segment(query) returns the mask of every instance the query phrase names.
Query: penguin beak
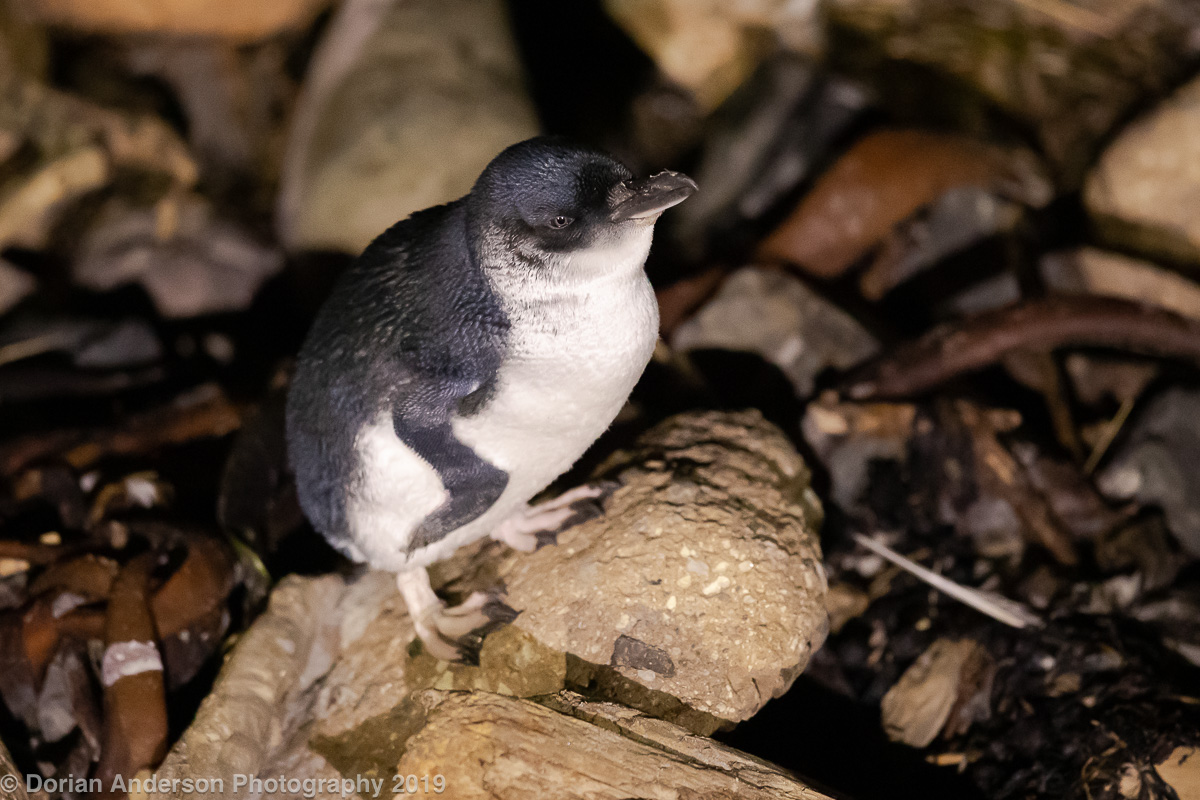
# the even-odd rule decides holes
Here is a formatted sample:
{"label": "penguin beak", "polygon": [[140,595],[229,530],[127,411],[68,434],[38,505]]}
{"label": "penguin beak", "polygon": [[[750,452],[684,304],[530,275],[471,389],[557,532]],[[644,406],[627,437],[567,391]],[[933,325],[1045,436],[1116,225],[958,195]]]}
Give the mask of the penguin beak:
{"label": "penguin beak", "polygon": [[652,222],[667,209],[684,201],[698,189],[697,184],[689,177],[681,173],[670,171],[664,171],[647,178],[630,180],[618,186],[611,195],[610,202],[612,209],[611,218],[613,222],[634,221]]}

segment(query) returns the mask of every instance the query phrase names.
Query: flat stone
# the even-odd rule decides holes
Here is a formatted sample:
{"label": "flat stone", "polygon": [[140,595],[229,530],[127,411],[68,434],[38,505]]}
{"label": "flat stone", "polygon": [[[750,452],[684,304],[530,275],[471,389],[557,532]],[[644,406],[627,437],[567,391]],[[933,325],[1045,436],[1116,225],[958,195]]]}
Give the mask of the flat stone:
{"label": "flat stone", "polygon": [[812,394],[815,377],[825,368],[847,369],[873,355],[879,346],[875,338],[850,315],[811,289],[802,281],[782,271],[749,266],[736,271],[727,278],[716,295],[690,319],[679,327],[672,338],[673,347],[682,351],[713,348],[756,353],[783,371],[801,398]]}
{"label": "flat stone", "polygon": [[1195,422],[1200,415],[1200,392],[1180,387],[1172,387],[1153,397],[1138,413],[1136,420],[1109,462],[1098,475],[1097,484],[1103,494],[1114,500],[1136,499],[1139,504],[1160,507],[1165,515],[1169,528],[1186,551],[1194,557],[1200,556],[1200,476],[1195,467],[1200,461],[1200,435]]}
{"label": "flat stone", "polygon": [[[437,794],[462,800],[523,800],[537,797],[596,800],[625,800],[631,797],[735,797],[756,800],[826,800],[826,796],[805,786],[777,768],[666,723],[606,704],[590,703],[570,693],[548,699],[552,708],[529,701],[481,692],[460,693],[426,690],[342,737],[314,739],[314,746],[342,777],[368,776],[382,782],[389,795],[394,791]],[[333,791],[319,797],[338,796]]]}

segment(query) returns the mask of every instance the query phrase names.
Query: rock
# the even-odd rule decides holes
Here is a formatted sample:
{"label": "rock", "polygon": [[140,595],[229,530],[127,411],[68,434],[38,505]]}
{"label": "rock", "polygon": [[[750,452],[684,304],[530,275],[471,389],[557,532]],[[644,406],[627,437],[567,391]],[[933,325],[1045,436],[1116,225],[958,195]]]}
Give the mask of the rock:
{"label": "rock", "polygon": [[860,291],[869,301],[882,300],[890,291],[944,260],[996,235],[1014,230],[1023,217],[1022,207],[977,186],[951,188],[926,209],[918,212],[892,230],[887,236],[877,255],[859,281]]}
{"label": "rock", "polygon": [[249,3],[238,0],[16,0],[16,6],[28,16],[44,24],[64,27],[87,33],[118,34],[143,33],[164,33],[191,36],[220,36],[242,41],[256,40],[287,31],[298,31],[307,27],[331,0],[259,0]]}
{"label": "rock", "polygon": [[231,787],[234,774],[339,779],[346,776],[444,775],[449,797],[630,797],[652,786],[696,788],[697,796],[818,797],[776,769],[698,735],[749,716],[790,684],[825,635],[825,586],[815,530],[821,513],[803,464],[786,438],[754,412],[685,414],[666,421],[600,468],[620,482],[603,515],[561,533],[557,545],[520,555],[494,542],[479,543],[438,566],[434,578],[450,596],[503,584],[518,619],[484,639],[478,667],[437,662],[420,648],[391,574],[369,572],[351,581],[335,576],[285,579],[274,592],[268,610],[243,636],[192,724],[158,771],[159,778],[223,777]]}
{"label": "rock", "polygon": [[1119,246],[1174,260],[1200,263],[1200,77],[1186,84],[1160,105],[1127,127],[1106,150],[1087,178],[1084,195],[1085,204],[1103,238]]}
{"label": "rock", "polygon": [[810,52],[818,50],[819,36],[816,3],[811,1],[759,0],[730,4],[715,0],[604,0],[608,13],[653,59],[661,72],[671,80],[692,91],[703,108],[710,110],[718,106],[744,81],[767,54],[777,47]]}
{"label": "rock", "polygon": [[0,316],[13,308],[26,297],[33,292],[36,287],[36,280],[26,272],[17,268],[4,260],[0,258]]}
{"label": "rock", "polygon": [[391,3],[380,0],[348,0],[339,10],[314,57],[295,115],[283,169],[276,221],[281,239],[289,249],[335,249],[357,254],[379,233],[414,211],[465,196],[486,164],[506,146],[539,133],[534,108],[524,89],[522,72],[503,3],[498,0],[420,0]]}
{"label": "rock", "polygon": [[879,342],[851,316],[815,292],[798,279],[780,271],[751,266],[742,268],[728,277],[715,297],[678,328],[671,343],[679,351],[715,348],[756,353],[782,370],[793,384],[798,396],[806,397],[812,393],[814,381],[820,372],[828,368],[847,369],[875,355]]}
{"label": "rock", "polygon": [[1062,293],[1104,295],[1155,305],[1194,319],[1200,319],[1200,285],[1179,274],[1142,260],[1090,247],[1052,253],[1043,258],[1039,269],[1047,287]]}
{"label": "rock", "polygon": [[1200,461],[1200,437],[1195,422],[1200,414],[1200,392],[1174,386],[1152,398],[1139,413],[1138,418],[1098,478],[1098,486],[1105,495],[1117,500],[1136,499],[1140,504],[1160,506],[1172,532],[1186,551],[1194,557],[1200,557],[1200,475],[1195,468]]}
{"label": "rock", "polygon": [[162,356],[162,346],[153,328],[141,319],[131,318],[97,330],[96,336],[80,342],[78,349],[73,353],[73,361],[77,366],[87,369],[112,369],[143,365],[158,361]]}
{"label": "rock", "polygon": [[1146,98],[1161,93],[1182,75],[1197,51],[1200,10],[1189,0],[1135,0],[1128,2],[1031,3],[1026,0],[1004,0],[983,4],[968,0],[835,0],[827,5],[835,64],[869,76],[881,95],[905,119],[918,107],[922,116],[978,129],[982,123],[1012,128],[1010,123],[996,119],[996,108],[1032,129],[1044,151],[1068,184],[1075,186],[1111,128]]}
{"label": "rock", "polygon": [[111,201],[86,234],[73,268],[75,280],[82,285],[102,292],[132,281],[141,282],[160,312],[167,317],[182,317],[247,308],[261,284],[283,267],[283,254],[255,240],[237,224],[216,217],[208,203],[196,195],[181,198],[169,197],[155,207],[136,208],[119,199]]}
{"label": "rock", "polygon": [[608,502],[605,516],[563,532],[556,545],[506,563],[500,570],[511,606],[521,611],[513,625],[556,651],[565,652],[602,695],[667,716],[700,731],[751,717],[767,700],[785,692],[826,637],[825,578],[815,531],[822,511],[808,483],[807,469],[783,434],[752,411],[736,414],[700,413],[676,416],[643,436],[632,453],[620,454],[600,469],[623,484]]}
{"label": "rock", "polygon": [[916,130],[891,130],[874,133],[859,140],[823,175],[784,222],[762,244],[759,254],[766,258],[794,263],[820,278],[838,278],[889,235],[896,225],[953,189],[971,187],[987,189],[1001,197],[1039,207],[1049,201],[1052,191],[1027,153],[1010,151],[965,138]]}

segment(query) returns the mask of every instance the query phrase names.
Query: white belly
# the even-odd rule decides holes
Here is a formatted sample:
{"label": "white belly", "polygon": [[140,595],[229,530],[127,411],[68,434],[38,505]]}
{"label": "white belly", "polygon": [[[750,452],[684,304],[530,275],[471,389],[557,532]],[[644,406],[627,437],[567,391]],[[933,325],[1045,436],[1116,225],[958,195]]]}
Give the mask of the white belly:
{"label": "white belly", "polygon": [[454,436],[510,476],[504,493],[486,513],[408,558],[404,552],[410,532],[446,498],[435,470],[395,436],[389,416],[362,433],[360,453],[383,468],[363,469],[373,485],[363,487],[351,515],[354,538],[365,559],[375,567],[394,571],[441,561],[462,546],[483,537],[573,465],[614,420],[651,357],[658,335],[658,308],[652,288],[641,269],[649,243],[648,236],[635,266],[608,271],[585,284],[542,292],[537,309],[513,309],[506,352],[492,399],[474,416],[453,420]]}
{"label": "white belly", "polygon": [[658,310],[650,284],[640,274],[637,282],[626,279],[616,286],[598,286],[587,302],[575,305],[570,315],[556,315],[553,330],[538,326],[514,327],[501,378],[492,401],[478,416],[454,421],[455,435],[482,457],[510,474],[509,490],[526,500],[571,466],[608,427],[621,408],[652,355],[658,332]]}

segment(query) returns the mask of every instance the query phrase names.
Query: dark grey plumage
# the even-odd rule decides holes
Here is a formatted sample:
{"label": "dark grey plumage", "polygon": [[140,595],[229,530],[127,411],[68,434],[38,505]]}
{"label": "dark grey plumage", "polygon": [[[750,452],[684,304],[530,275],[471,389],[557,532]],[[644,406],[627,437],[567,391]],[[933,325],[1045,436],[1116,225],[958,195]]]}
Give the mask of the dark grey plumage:
{"label": "dark grey plumage", "polygon": [[451,500],[430,519],[409,546],[424,544],[483,512],[499,496],[508,480],[504,472],[486,463],[454,438],[450,425],[451,415],[475,413],[483,404],[500,367],[508,321],[467,243],[465,202],[461,200],[414,214],[390,228],[373,242],[339,280],[317,316],[300,353],[289,396],[287,414],[289,453],[303,509],[314,526],[342,551],[349,547],[345,502],[361,481],[360,464],[355,442],[360,430],[384,410],[391,410],[397,436],[433,465],[451,493]]}

